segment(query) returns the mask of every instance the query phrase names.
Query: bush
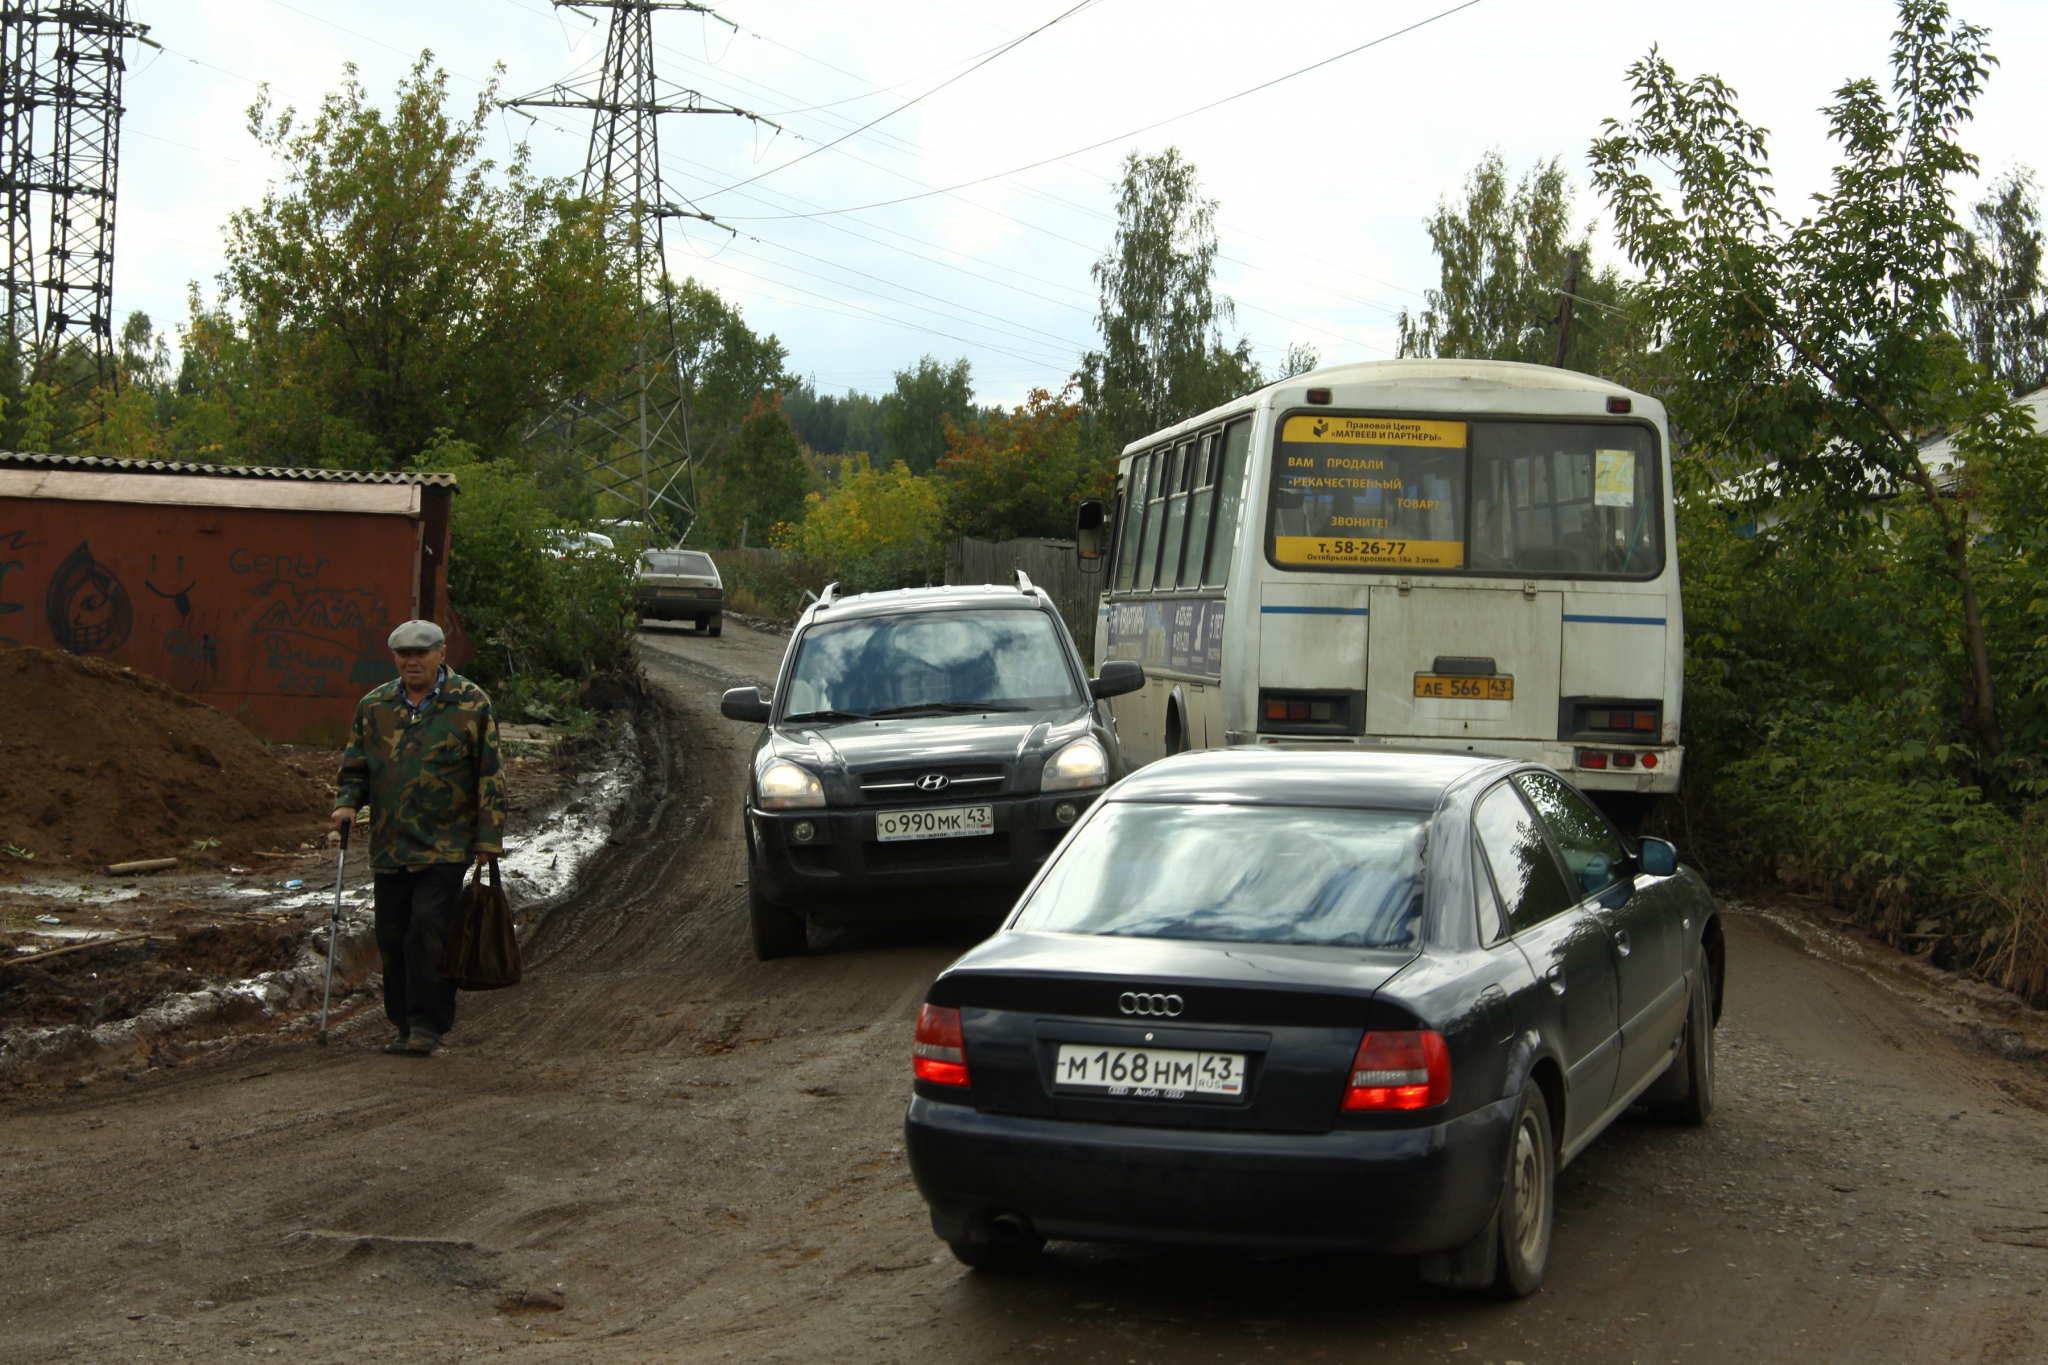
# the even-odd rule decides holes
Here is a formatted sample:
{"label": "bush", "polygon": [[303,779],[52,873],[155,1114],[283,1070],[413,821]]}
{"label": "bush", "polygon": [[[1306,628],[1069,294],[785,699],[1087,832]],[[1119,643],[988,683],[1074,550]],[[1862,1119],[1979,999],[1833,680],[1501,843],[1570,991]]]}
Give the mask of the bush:
{"label": "bush", "polygon": [[461,489],[454,499],[449,576],[450,597],[470,632],[477,655],[469,670],[490,689],[504,719],[554,721],[567,718],[591,677],[627,672],[636,660],[632,593],[636,545],[622,543],[616,552],[593,546],[559,554],[559,538],[584,528],[566,524],[553,512],[532,473],[509,461],[461,460],[467,450],[442,450],[444,464],[456,471]]}

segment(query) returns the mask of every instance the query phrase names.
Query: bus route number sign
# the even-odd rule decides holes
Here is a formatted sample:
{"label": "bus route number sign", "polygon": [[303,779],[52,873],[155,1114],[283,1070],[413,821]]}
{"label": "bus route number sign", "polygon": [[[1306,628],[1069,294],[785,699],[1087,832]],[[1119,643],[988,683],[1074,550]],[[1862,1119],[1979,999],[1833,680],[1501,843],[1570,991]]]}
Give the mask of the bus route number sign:
{"label": "bus route number sign", "polygon": [[1417,674],[1414,680],[1414,697],[1512,702],[1514,693],[1514,678],[1506,675],[1484,676]]}

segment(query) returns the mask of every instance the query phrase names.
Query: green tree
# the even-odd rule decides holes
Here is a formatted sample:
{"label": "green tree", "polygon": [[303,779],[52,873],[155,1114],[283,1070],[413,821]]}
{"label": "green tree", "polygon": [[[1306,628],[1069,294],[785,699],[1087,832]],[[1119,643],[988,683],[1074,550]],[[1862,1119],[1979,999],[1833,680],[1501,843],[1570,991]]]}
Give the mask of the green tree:
{"label": "green tree", "polygon": [[1973,209],[1975,229],[1961,228],[1957,235],[1952,308],[1959,331],[1977,362],[2018,397],[2048,384],[2048,285],[2042,277],[2043,233],[2033,174],[2021,168],[2000,179]]}
{"label": "green tree", "polygon": [[749,327],[738,309],[724,300],[713,288],[687,278],[682,283],[667,286],[678,353],[678,370],[693,454],[701,466],[715,473],[763,396],[795,386],[785,367],[787,350],[773,333],[761,334]]}
{"label": "green tree", "polygon": [[1621,366],[1615,351],[1630,344],[1624,282],[1612,266],[1595,269],[1591,249],[1591,224],[1574,225],[1573,189],[1558,159],[1538,164],[1511,185],[1506,163],[1498,151],[1488,151],[1467,178],[1463,203],[1440,202],[1426,226],[1441,269],[1439,285],[1426,291],[1427,306],[1417,316],[1403,310],[1398,319],[1400,356],[1505,360],[1548,365],[1552,362],[1571,252],[1580,254],[1573,323],[1565,358],[1566,368],[1608,374]]}
{"label": "green tree", "polygon": [[[1610,206],[1619,240],[1646,278],[1640,287],[1650,314],[1666,320],[1670,410],[1719,478],[1743,475],[1757,488],[1802,507],[1825,534],[1848,544],[1888,530],[1872,512],[1874,499],[1895,497],[1892,550],[1904,568],[1894,586],[1910,593],[1917,581],[1943,585],[1936,603],[1902,601],[1898,617],[1911,619],[1934,605],[1968,682],[1958,703],[1960,719],[1985,760],[2005,747],[1975,563],[1981,554],[1980,493],[2006,470],[2038,467],[2039,442],[2003,387],[1974,362],[1949,325],[1951,255],[1959,230],[1949,198],[1949,178],[1974,173],[1977,164],[1957,140],[1993,64],[1983,29],[1952,19],[1941,0],[1901,0],[1893,43],[1890,97],[1872,78],[1845,82],[1825,110],[1842,156],[1809,215],[1793,222],[1773,206],[1766,133],[1741,116],[1734,91],[1714,75],[1685,80],[1655,51],[1631,67],[1636,113],[1630,121],[1609,120],[1592,150],[1595,182]],[[1947,430],[1963,462],[1951,480],[1923,461],[1918,436]]]}
{"label": "green tree", "polygon": [[843,396],[819,395],[813,381],[801,379],[783,392],[784,409],[805,445],[817,454],[826,456],[875,451],[879,448],[876,420],[877,399],[850,389]]}
{"label": "green tree", "polygon": [[1158,156],[1127,156],[1117,204],[1118,223],[1112,248],[1091,270],[1099,290],[1102,349],[1085,355],[1080,373],[1082,401],[1097,427],[1096,448],[1117,451],[1127,442],[1257,388],[1264,380],[1245,339],[1227,346],[1222,328],[1234,322],[1234,304],[1212,288],[1218,245],[1215,229],[1216,200],[1202,198],[1194,166],[1171,146]]}
{"label": "green tree", "polygon": [[774,396],[755,398],[748,416],[742,420],[732,446],[719,461],[712,475],[702,483],[701,531],[691,539],[719,545],[767,545],[774,527],[800,519],[811,472],[800,442]]}
{"label": "green tree", "polygon": [[927,354],[913,368],[896,372],[894,392],[881,398],[874,413],[880,460],[886,465],[900,460],[915,474],[930,473],[947,451],[947,422],[966,423],[978,415],[973,406],[970,364],[964,357],[946,367]]}
{"label": "green tree", "polygon": [[1057,396],[1039,388],[1009,414],[996,410],[969,427],[948,426],[949,451],[937,472],[944,488],[948,533],[998,541],[1015,537],[1063,537],[1072,535],[1076,503],[1087,496],[1103,496],[1113,490],[1109,466],[1088,456],[1082,441],[1082,415],[1070,389]]}
{"label": "green tree", "polygon": [[502,170],[482,155],[485,131],[494,109],[495,83],[483,90],[466,117],[451,110],[444,74],[424,54],[400,83],[388,114],[374,106],[350,66],[342,86],[303,121],[294,110],[272,111],[266,92],[249,111],[250,132],[285,168],[260,204],[231,215],[218,305],[196,310],[187,331],[179,412],[210,407],[186,436],[219,445],[218,455],[249,461],[373,468],[406,466],[442,431],[491,453],[505,448],[532,419],[612,366],[630,310],[630,291],[610,264],[594,206],[571,197],[563,183],[533,176],[523,146]]}

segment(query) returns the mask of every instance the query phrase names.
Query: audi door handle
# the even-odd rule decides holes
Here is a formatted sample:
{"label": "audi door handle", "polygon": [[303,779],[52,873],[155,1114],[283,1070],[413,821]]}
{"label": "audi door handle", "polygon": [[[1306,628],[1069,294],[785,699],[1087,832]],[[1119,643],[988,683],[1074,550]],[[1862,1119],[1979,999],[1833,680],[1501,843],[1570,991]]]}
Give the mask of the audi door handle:
{"label": "audi door handle", "polygon": [[1615,940],[1619,955],[1625,957],[1631,953],[1631,944],[1627,930],[1618,930],[1615,935]]}
{"label": "audi door handle", "polygon": [[1552,992],[1557,995],[1564,995],[1566,988],[1566,979],[1565,972],[1562,966],[1554,966],[1546,973],[1545,980]]}

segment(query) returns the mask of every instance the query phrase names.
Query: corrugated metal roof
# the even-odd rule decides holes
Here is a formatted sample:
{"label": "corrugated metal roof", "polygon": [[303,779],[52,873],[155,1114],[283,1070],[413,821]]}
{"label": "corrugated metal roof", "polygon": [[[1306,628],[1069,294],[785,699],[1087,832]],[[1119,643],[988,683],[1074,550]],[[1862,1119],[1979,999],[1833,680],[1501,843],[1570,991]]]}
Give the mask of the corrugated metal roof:
{"label": "corrugated metal roof", "polygon": [[455,473],[443,471],[413,472],[359,471],[298,467],[218,465],[176,462],[130,460],[27,452],[0,451],[0,468],[46,468],[108,473],[165,474],[334,483],[405,485],[459,488]]}

